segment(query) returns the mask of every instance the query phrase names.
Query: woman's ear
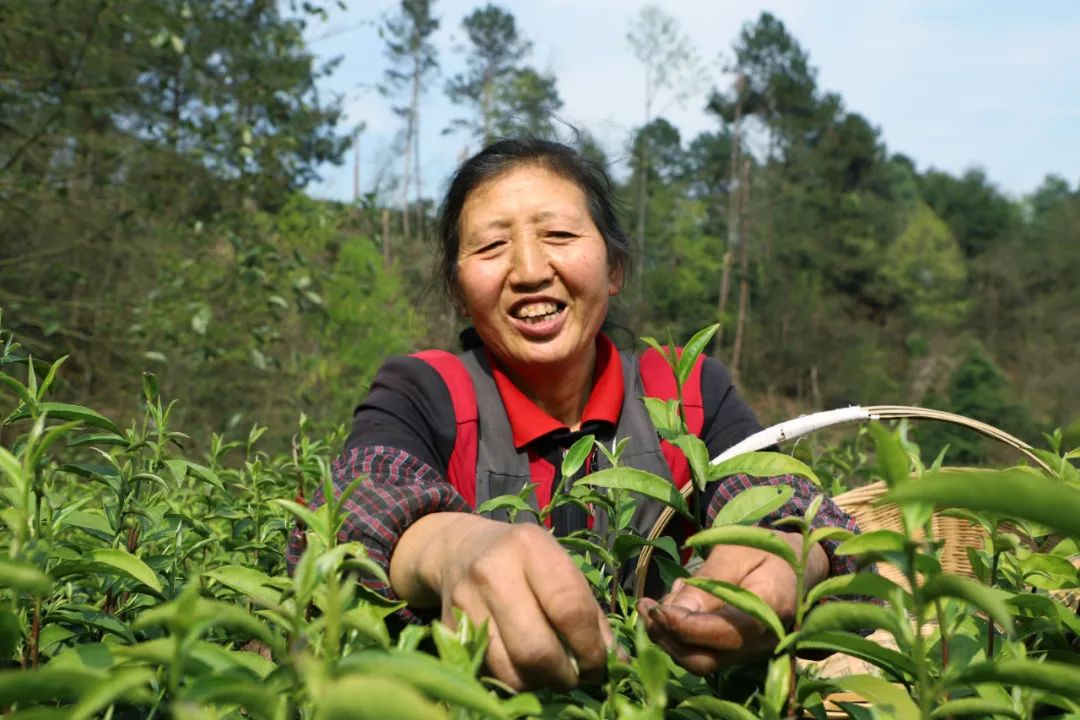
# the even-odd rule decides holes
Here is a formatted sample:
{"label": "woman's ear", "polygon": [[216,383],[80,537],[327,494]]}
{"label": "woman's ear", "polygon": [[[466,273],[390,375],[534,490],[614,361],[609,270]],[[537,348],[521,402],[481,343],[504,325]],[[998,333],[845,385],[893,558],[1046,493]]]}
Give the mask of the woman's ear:
{"label": "woman's ear", "polygon": [[614,266],[609,269],[609,296],[616,296],[622,289],[625,277],[624,267],[622,265]]}

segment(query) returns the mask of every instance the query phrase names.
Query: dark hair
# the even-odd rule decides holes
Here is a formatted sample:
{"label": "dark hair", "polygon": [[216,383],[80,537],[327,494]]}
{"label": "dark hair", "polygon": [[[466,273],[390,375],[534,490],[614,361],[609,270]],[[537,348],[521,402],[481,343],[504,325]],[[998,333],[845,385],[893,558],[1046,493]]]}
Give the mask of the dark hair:
{"label": "dark hair", "polygon": [[478,187],[517,167],[531,165],[542,167],[576,184],[583,192],[591,219],[604,240],[610,267],[621,271],[624,278],[629,276],[631,260],[631,240],[618,221],[617,204],[610,179],[599,164],[565,144],[532,138],[498,140],[464,162],[454,174],[439,210],[438,225],[438,276],[445,292],[452,302],[457,302],[457,258],[459,246],[459,228],[461,212],[469,194]]}

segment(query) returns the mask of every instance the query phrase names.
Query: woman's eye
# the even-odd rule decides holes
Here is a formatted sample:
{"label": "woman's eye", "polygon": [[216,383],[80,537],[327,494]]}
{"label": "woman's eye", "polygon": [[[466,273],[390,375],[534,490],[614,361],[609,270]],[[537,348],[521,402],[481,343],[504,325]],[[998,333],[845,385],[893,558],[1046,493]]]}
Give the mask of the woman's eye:
{"label": "woman's eye", "polygon": [[493,251],[505,244],[505,240],[496,240],[484,244],[479,247],[476,251],[478,253],[488,253]]}
{"label": "woman's eye", "polygon": [[544,236],[551,238],[564,239],[568,239],[576,237],[575,234],[568,231],[548,231]]}

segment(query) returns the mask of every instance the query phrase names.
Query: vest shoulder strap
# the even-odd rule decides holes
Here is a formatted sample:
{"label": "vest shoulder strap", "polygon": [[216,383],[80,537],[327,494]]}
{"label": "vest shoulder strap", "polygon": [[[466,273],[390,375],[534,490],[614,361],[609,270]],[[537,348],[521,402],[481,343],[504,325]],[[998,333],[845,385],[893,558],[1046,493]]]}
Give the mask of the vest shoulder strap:
{"label": "vest shoulder strap", "polygon": [[[667,401],[678,398],[678,389],[674,371],[660,353],[650,347],[643,352],[639,359],[639,367],[645,395]],[[696,360],[691,372],[683,388],[683,402],[689,433],[700,436],[704,423],[704,414],[701,384],[701,372],[703,357],[699,356]],[[661,449],[670,468],[676,485],[681,488],[690,480],[690,469],[685,457],[681,451],[666,440],[661,440]],[[682,348],[678,347],[675,352],[681,357]]]}
{"label": "vest shoulder strap", "polygon": [[474,385],[468,371],[459,357],[447,351],[427,350],[411,355],[425,362],[438,372],[448,389],[452,402],[456,426],[455,441],[448,464],[447,479],[472,508],[476,506],[476,486],[475,473],[478,445],[478,410]]}

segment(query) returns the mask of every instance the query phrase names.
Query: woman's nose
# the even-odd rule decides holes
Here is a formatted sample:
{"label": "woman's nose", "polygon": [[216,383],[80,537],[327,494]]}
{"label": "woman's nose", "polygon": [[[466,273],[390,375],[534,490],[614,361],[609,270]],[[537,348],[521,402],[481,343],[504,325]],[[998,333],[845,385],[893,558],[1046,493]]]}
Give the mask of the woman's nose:
{"label": "woman's nose", "polygon": [[512,265],[509,277],[511,284],[531,287],[544,284],[552,278],[553,270],[547,251],[542,242],[535,238],[522,237],[513,239],[512,246],[511,261]]}

